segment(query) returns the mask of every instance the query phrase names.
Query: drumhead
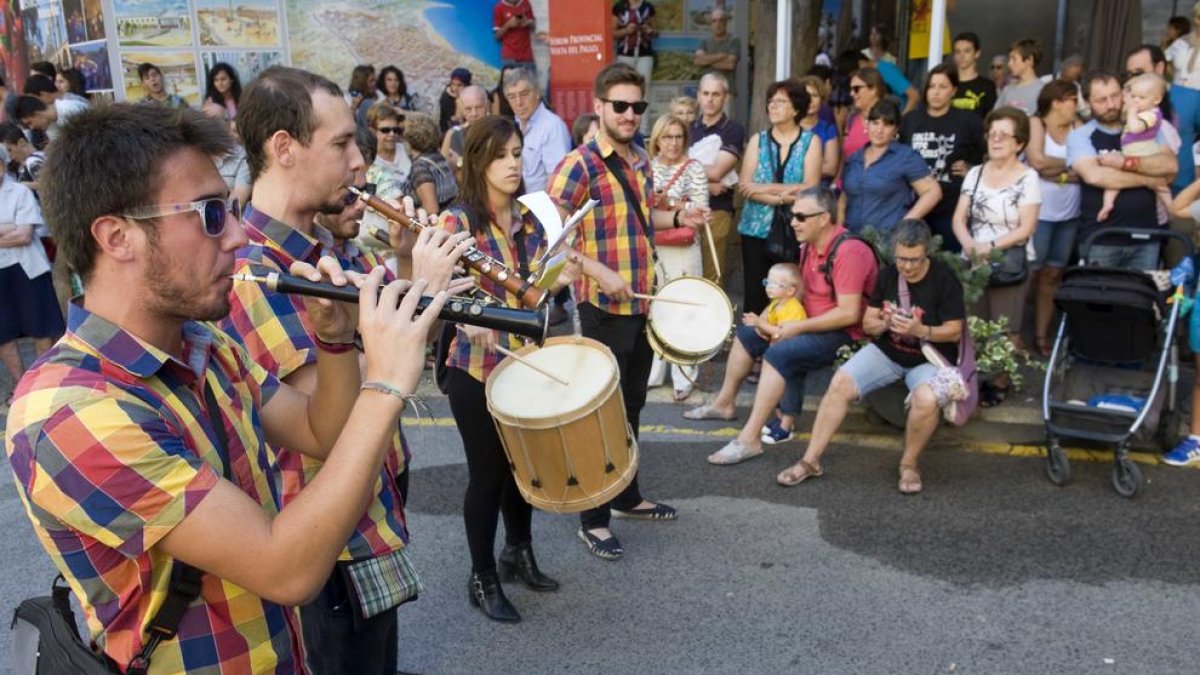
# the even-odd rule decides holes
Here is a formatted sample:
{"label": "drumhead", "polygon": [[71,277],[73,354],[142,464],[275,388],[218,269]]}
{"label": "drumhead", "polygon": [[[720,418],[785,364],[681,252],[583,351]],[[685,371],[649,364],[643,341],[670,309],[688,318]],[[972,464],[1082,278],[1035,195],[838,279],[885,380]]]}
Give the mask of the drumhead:
{"label": "drumhead", "polygon": [[704,305],[698,306],[664,302],[651,302],[648,317],[651,329],[662,343],[669,346],[671,350],[685,354],[701,355],[710,353],[720,347],[730,332],[733,322],[733,309],[727,297],[720,288],[708,280],[697,277],[681,277],[668,282],[657,292],[656,297],[684,300]]}
{"label": "drumhead", "polygon": [[564,386],[511,359],[507,359],[492,373],[488,383],[488,401],[493,413],[511,418],[531,421],[569,415],[585,410],[618,379],[616,362],[611,353],[601,345],[585,338],[577,342],[575,338],[564,337],[549,339],[542,348],[518,352],[523,358],[569,382],[569,386]]}

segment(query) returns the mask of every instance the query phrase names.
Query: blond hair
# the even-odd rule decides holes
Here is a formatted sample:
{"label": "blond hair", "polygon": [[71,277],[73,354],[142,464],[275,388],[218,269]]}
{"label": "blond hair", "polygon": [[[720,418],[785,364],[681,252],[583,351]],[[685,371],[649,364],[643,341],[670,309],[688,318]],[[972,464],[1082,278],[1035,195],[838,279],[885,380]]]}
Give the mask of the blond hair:
{"label": "blond hair", "polygon": [[799,266],[794,263],[783,262],[774,264],[768,269],[768,274],[773,273],[779,273],[784,275],[788,278],[792,285],[798,289],[802,286],[802,278]]}
{"label": "blond hair", "polygon": [[656,119],[646,146],[647,151],[651,158],[658,156],[658,141],[662,134],[666,132],[671,125],[677,125],[681,128],[683,136],[683,144],[685,149],[690,143],[690,137],[688,126],[677,116],[670,114],[665,114]]}

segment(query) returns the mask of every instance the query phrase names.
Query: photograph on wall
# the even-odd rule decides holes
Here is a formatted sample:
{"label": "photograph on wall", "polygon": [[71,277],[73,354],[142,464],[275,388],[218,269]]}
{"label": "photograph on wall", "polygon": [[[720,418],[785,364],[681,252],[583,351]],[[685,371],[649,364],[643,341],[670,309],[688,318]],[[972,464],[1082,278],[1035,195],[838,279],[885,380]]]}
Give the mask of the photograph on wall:
{"label": "photograph on wall", "polygon": [[101,40],[88,43],[70,46],[72,66],[80,72],[83,78],[85,90],[89,92],[96,90],[111,90],[113,86],[112,73],[106,41]]}
{"label": "photograph on wall", "polygon": [[96,40],[105,39],[106,35],[102,0],[82,0],[83,12],[86,28],[88,40]]}
{"label": "photograph on wall", "polygon": [[699,33],[710,33],[710,15],[712,10],[718,6],[722,7],[729,18],[727,25],[727,30],[732,33],[734,29],[733,3],[714,2],[710,0],[687,0],[686,13],[686,25],[684,31]]}
{"label": "photograph on wall", "polygon": [[237,72],[239,80],[244,87],[261,72],[270,66],[284,63],[283,53],[279,51],[206,51],[201,54],[203,72],[202,81],[207,82],[209,70],[217,63],[224,63],[230,65]]}
{"label": "photograph on wall", "polygon": [[86,22],[82,4],[82,0],[62,0],[62,10],[66,23],[67,41],[72,44],[85,42],[88,40],[86,28]]}
{"label": "photograph on wall", "polygon": [[25,37],[31,62],[42,61],[58,62],[66,58],[67,32],[61,5],[57,0],[36,0],[24,6],[22,17],[25,29]]}
{"label": "photograph on wall", "polygon": [[138,66],[143,63],[153,63],[163,74],[165,91],[168,95],[174,94],[184,98],[190,105],[198,105],[200,101],[200,88],[197,77],[195,55],[192,51],[152,52],[122,51],[120,68],[126,101],[136,102],[144,98],[147,93],[138,74]]}
{"label": "photograph on wall", "polygon": [[186,46],[192,44],[191,20],[186,0],[114,0],[114,9],[118,39],[121,46],[144,46],[157,47]]}
{"label": "photograph on wall", "polygon": [[263,47],[280,45],[280,30],[277,0],[227,0],[195,0],[196,16],[199,27],[201,45],[208,46]]}
{"label": "photograph on wall", "polygon": [[681,32],[685,30],[685,10],[686,0],[658,0],[652,3],[655,13],[655,24],[658,32]]}
{"label": "photograph on wall", "polygon": [[25,36],[21,21],[19,4],[13,0],[0,0],[0,46],[0,75],[13,91],[20,91],[23,87],[26,75],[29,71]]}

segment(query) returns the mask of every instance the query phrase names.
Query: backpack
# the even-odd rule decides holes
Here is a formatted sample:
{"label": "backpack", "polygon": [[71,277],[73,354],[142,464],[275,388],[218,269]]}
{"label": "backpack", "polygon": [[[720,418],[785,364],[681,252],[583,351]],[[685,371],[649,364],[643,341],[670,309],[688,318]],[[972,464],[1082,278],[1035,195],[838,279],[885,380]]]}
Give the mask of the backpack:
{"label": "backpack", "polygon": [[[837,303],[837,293],[833,278],[833,271],[836,255],[843,243],[849,240],[855,240],[864,244],[872,252],[878,269],[883,269],[884,261],[876,249],[870,242],[858,235],[845,231],[838,235],[832,243],[826,261],[817,269],[823,276],[830,290],[831,297]],[[802,248],[800,255],[800,269],[804,270],[811,244],[805,244]]]}

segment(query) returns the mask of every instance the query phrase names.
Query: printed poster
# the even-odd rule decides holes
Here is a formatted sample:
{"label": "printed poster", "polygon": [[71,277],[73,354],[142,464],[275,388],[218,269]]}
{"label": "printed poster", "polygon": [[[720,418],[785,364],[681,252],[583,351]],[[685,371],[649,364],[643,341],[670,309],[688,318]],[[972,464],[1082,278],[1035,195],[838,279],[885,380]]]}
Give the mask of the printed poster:
{"label": "printed poster", "polygon": [[136,46],[152,47],[189,46],[193,44],[190,14],[186,0],[114,0],[114,8],[119,44],[124,47]]}
{"label": "printed poster", "polygon": [[138,67],[141,63],[148,62],[157,66],[163,74],[166,93],[182,96],[190,105],[198,105],[200,101],[200,87],[197,77],[195,53],[190,51],[152,52],[124,51],[121,55],[121,70],[124,86],[125,100],[133,102],[141,100],[147,94],[138,75]]}
{"label": "printed poster", "polygon": [[25,36],[30,62],[51,61],[63,66],[68,65],[67,44],[67,30],[61,6],[57,0],[34,0],[24,5],[21,15],[25,30]]}
{"label": "printed poster", "polygon": [[112,72],[106,40],[99,40],[94,42],[70,46],[72,66],[79,70],[84,80],[85,90],[89,92],[97,90],[113,90]]}
{"label": "printed poster", "polygon": [[207,83],[209,70],[217,63],[225,63],[231,66],[237,73],[240,81],[244,87],[261,72],[271,66],[285,63],[283,51],[207,51],[202,53],[203,75],[202,82]]}
{"label": "printed poster", "polygon": [[280,30],[277,0],[237,0],[236,4],[231,0],[195,0],[196,16],[200,32],[200,43],[205,46],[257,47],[274,47],[280,45]]}

